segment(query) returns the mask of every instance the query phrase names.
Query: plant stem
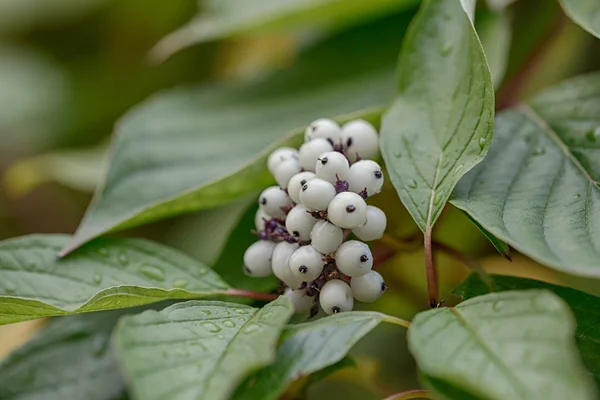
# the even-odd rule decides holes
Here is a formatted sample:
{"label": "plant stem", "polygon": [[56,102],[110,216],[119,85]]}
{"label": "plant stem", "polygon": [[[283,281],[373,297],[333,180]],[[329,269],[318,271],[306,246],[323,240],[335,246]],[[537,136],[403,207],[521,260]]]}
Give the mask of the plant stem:
{"label": "plant stem", "polygon": [[399,393],[397,393],[385,398],[384,400],[399,400],[422,399],[433,399],[431,392],[426,390],[416,389],[414,390],[410,390]]}
{"label": "plant stem", "polygon": [[403,319],[387,315],[386,314],[382,321],[386,322],[405,327],[405,328],[409,328],[411,324],[409,321],[403,320]]}
{"label": "plant stem", "polygon": [[245,297],[254,299],[259,300],[270,301],[274,300],[279,296],[278,294],[257,292],[247,290],[231,288],[226,290],[223,294],[228,296]]}
{"label": "plant stem", "polygon": [[433,258],[432,235],[432,231],[431,227],[428,227],[425,232],[424,237],[424,247],[425,261],[427,285],[428,298],[430,307],[434,308],[438,307],[438,301],[439,291],[436,267],[435,267]]}

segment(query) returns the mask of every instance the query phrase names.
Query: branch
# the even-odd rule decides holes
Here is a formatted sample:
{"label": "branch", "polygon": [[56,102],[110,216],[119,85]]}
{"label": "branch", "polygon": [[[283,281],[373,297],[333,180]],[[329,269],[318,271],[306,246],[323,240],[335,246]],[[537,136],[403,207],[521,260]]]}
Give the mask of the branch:
{"label": "branch", "polygon": [[414,389],[416,390],[410,390],[399,393],[397,393],[385,398],[384,400],[400,400],[423,399],[433,399],[431,392],[426,390]]}
{"label": "branch", "polygon": [[428,227],[425,232],[424,237],[424,245],[425,261],[427,285],[428,298],[430,307],[435,309],[440,304],[438,303],[439,291],[436,266],[435,268],[433,257],[432,238],[432,231],[431,227]]}
{"label": "branch", "polygon": [[239,297],[245,297],[254,299],[259,300],[270,301],[274,300],[279,296],[278,294],[257,292],[247,290],[231,288],[226,290],[223,294],[225,295]]}

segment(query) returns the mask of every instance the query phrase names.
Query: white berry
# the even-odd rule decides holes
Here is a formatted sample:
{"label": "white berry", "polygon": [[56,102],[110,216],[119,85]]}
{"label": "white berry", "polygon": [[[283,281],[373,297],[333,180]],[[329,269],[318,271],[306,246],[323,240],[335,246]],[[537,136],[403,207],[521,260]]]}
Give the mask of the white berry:
{"label": "white berry", "polygon": [[315,249],[310,245],[302,246],[292,253],[289,263],[291,271],[304,282],[308,282],[314,280],[319,277],[322,272],[324,265],[323,256]]}
{"label": "white berry", "polygon": [[358,194],[351,192],[343,192],[338,194],[337,194],[329,204],[327,209],[329,221],[341,228],[352,229],[364,225],[367,221],[367,205],[364,199]]}
{"label": "white berry", "polygon": [[291,299],[294,309],[295,313],[304,313],[310,311],[314,303],[315,299],[314,297],[310,297],[306,295],[304,290],[293,290],[287,287],[284,291],[284,295],[289,297]]}
{"label": "white berry", "polygon": [[302,204],[306,206],[309,210],[318,211],[326,210],[331,201],[336,197],[336,188],[329,182],[318,178],[314,178],[302,186],[299,197]]}
{"label": "white berry", "polygon": [[348,180],[350,168],[348,160],[344,155],[338,152],[326,152],[321,154],[317,160],[315,170],[316,168],[316,174],[318,178],[323,179],[333,184],[335,184],[339,178],[339,180]]}
{"label": "white berry", "polygon": [[383,172],[379,164],[371,160],[360,160],[351,166],[348,178],[349,190],[353,192],[358,193],[366,189],[367,196],[371,196],[380,192],[384,182]]}
{"label": "white berry", "polygon": [[352,291],[349,285],[342,281],[337,279],[333,279],[325,283],[320,292],[319,299],[320,305],[324,312],[329,315],[353,310],[354,300],[352,295]]}
{"label": "white berry", "polygon": [[299,160],[301,167],[305,170],[314,172],[315,170],[317,160],[322,153],[333,151],[333,147],[329,141],[325,139],[321,138],[317,138],[305,143],[300,147],[299,152]]}
{"label": "white berry", "polygon": [[343,243],[336,252],[335,259],[338,269],[344,274],[351,277],[355,277],[364,275],[371,271],[373,263],[373,258],[370,250],[367,244],[354,240]]}
{"label": "white berry", "polygon": [[315,178],[317,176],[313,172],[305,171],[297,174],[292,177],[289,182],[287,188],[288,194],[292,200],[296,203],[300,203],[300,191],[303,185],[310,180]]}
{"label": "white berry", "polygon": [[335,252],[342,243],[344,238],[344,234],[342,229],[326,221],[322,220],[315,224],[310,234],[311,244],[316,250],[325,255]]}
{"label": "white berry", "polygon": [[352,233],[358,237],[361,241],[370,241],[382,238],[386,228],[387,220],[385,213],[377,207],[369,205],[367,208],[367,221],[365,225],[352,229]]}
{"label": "white berry", "polygon": [[268,158],[267,165],[269,171],[273,176],[277,167],[278,166],[285,161],[292,159],[298,160],[298,150],[290,147],[282,147],[275,150],[270,154]]}
{"label": "white berry", "polygon": [[380,298],[386,289],[387,288],[381,275],[375,271],[371,271],[364,275],[351,278],[350,286],[352,290],[352,294],[355,299],[362,302],[373,302]]}
{"label": "white berry", "polygon": [[281,207],[288,207],[294,204],[284,189],[278,186],[271,186],[262,192],[259,197],[259,208],[265,213],[270,216],[284,218],[286,214]]}
{"label": "white berry", "polygon": [[345,148],[347,157],[353,162],[357,160],[357,154],[362,159],[367,159],[374,158],[378,152],[378,137],[377,132],[373,126],[368,122],[362,119],[358,119],[349,122],[342,127],[342,143]]}
{"label": "white berry", "polygon": [[302,241],[306,241],[310,240],[310,235],[312,230],[318,219],[314,218],[308,211],[308,210],[304,205],[298,204],[290,210],[285,221],[285,225],[287,230],[293,237]]}
{"label": "white berry", "polygon": [[338,124],[334,121],[330,119],[325,118],[321,118],[314,121],[306,128],[305,133],[305,142],[308,142],[318,138],[322,138],[331,141],[332,144],[338,143],[341,138],[341,130]]}
{"label": "white berry", "polygon": [[255,221],[255,226],[257,231],[264,231],[265,229],[265,221],[271,219],[271,218],[263,209],[259,208],[256,213],[255,216],[254,223]]}
{"label": "white berry", "polygon": [[296,243],[280,242],[274,248],[271,262],[273,274],[287,286],[290,288],[295,289],[299,288],[303,282],[302,280],[292,273],[289,264],[290,255],[300,246]]}
{"label": "white berry", "polygon": [[299,162],[294,159],[289,159],[279,164],[276,168],[274,173],[274,177],[278,185],[282,187],[287,188],[289,182],[293,176],[301,172],[301,168]]}
{"label": "white berry", "polygon": [[244,255],[244,270],[247,275],[254,277],[266,277],[272,274],[271,261],[272,254],[276,243],[269,241],[262,240],[252,244],[246,251]]}

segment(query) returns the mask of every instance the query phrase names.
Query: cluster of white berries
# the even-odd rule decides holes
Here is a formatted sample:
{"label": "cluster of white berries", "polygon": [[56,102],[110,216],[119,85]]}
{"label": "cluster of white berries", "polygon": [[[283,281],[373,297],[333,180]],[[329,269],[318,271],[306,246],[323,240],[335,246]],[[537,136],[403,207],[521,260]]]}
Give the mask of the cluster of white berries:
{"label": "cluster of white berries", "polygon": [[[387,288],[380,274],[372,270],[373,258],[368,245],[362,242],[381,238],[386,228],[386,215],[381,209],[366,204],[365,199],[380,192],[384,180],[381,166],[371,159],[378,154],[378,135],[374,127],[362,119],[353,120],[341,127],[331,119],[314,120],[305,131],[305,142],[298,150],[287,147],[278,148],[268,157],[268,168],[278,185],[264,189],[259,198],[259,208],[255,218],[256,232],[261,240],[251,245],[244,254],[244,270],[248,276],[265,277],[273,274],[286,286],[284,294],[290,296],[297,312],[311,311],[311,316],[318,312],[316,299],[325,313],[330,314],[352,310],[355,299],[362,302],[376,301]],[[351,233],[362,241],[354,240],[344,241]]]}

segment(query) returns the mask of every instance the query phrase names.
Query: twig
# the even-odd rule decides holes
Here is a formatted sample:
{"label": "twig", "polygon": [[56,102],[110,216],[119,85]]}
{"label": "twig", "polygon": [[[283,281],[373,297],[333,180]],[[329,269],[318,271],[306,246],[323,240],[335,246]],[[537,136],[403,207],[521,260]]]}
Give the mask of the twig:
{"label": "twig", "polygon": [[410,390],[399,393],[397,393],[385,398],[384,400],[400,400],[423,399],[433,399],[432,395],[430,391],[418,389],[413,389],[415,390]]}
{"label": "twig", "polygon": [[250,298],[258,300],[271,301],[276,299],[280,295],[273,293],[268,293],[256,292],[247,290],[231,288],[222,293],[229,296],[244,297]]}
{"label": "twig", "polygon": [[428,227],[425,232],[424,237],[424,247],[425,261],[427,285],[428,298],[430,307],[434,308],[438,307],[439,288],[438,286],[437,271],[433,259],[432,236],[432,231],[431,227]]}

